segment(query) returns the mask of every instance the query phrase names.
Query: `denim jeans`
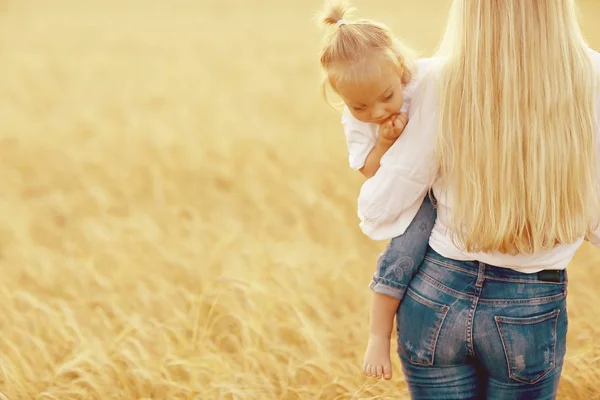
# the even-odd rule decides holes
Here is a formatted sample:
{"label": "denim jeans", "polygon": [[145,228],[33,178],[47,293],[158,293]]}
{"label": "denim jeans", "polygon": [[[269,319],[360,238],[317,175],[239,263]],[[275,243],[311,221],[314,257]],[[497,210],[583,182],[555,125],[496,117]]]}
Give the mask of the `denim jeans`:
{"label": "denim jeans", "polygon": [[465,262],[444,258],[429,247],[424,261],[408,288],[397,312],[398,351],[407,383],[413,399],[455,399],[528,400],[555,399],[565,356],[568,321],[566,303],[567,281],[566,271],[556,272],[554,282],[543,274],[528,274],[472,261]]}
{"label": "denim jeans", "polygon": [[423,262],[428,245],[430,235],[436,219],[436,210],[429,196],[425,196],[423,203],[412,221],[403,234],[392,239],[378,259],[376,271],[373,276],[369,287],[375,292],[393,297],[402,300],[405,294],[407,286]]}

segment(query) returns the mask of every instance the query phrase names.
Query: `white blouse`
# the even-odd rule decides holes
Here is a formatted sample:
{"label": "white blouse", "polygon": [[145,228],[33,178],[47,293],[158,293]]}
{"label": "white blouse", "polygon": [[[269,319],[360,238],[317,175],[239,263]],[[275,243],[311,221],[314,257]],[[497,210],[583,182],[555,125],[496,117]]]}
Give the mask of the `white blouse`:
{"label": "white blouse", "polygon": [[[408,123],[403,133],[382,158],[380,167],[377,173],[363,184],[358,201],[358,214],[362,231],[373,240],[387,240],[402,234],[415,216],[435,175],[434,155],[437,129],[437,87],[436,82],[439,63],[429,63],[427,73],[420,74],[413,92]],[[476,260],[492,265],[509,268],[530,274],[545,269],[562,269],[566,267],[583,241],[583,237],[572,244],[561,245],[549,250],[531,254],[510,255],[499,253],[467,253],[454,245],[448,232],[447,226],[452,208],[452,204],[434,183],[432,188],[438,204],[438,216],[429,241],[430,246],[440,254],[446,257],[459,260]],[[362,123],[351,116],[345,115],[345,129],[362,129]],[[600,228],[586,239],[600,248]],[[596,126],[596,151],[600,158],[600,126]],[[592,51],[593,57],[600,73],[600,53]],[[600,117],[600,100],[596,111]],[[597,173],[600,185],[600,167]]]}

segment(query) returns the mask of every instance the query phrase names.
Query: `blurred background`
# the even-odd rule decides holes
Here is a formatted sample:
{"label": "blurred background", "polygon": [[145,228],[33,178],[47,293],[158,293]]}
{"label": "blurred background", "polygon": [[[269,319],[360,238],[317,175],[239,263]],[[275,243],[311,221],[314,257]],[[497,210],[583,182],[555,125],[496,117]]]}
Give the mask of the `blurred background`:
{"label": "blurred background", "polygon": [[[348,168],[347,153],[338,114],[327,106],[320,95],[319,47],[323,33],[312,18],[323,3],[316,0],[104,0],[3,0],[0,4],[0,218],[0,350],[0,399],[408,399],[396,356],[393,381],[380,382],[364,378],[359,371],[368,332],[369,282],[377,256],[386,243],[369,241],[359,230],[355,202],[363,178]],[[600,355],[598,315],[600,276],[600,251],[585,244],[570,267],[569,348],[559,399],[600,399]],[[448,6],[447,0],[355,0],[359,15],[383,21],[425,57],[432,53],[443,30]],[[590,45],[600,50],[600,0],[580,0],[583,28]]]}

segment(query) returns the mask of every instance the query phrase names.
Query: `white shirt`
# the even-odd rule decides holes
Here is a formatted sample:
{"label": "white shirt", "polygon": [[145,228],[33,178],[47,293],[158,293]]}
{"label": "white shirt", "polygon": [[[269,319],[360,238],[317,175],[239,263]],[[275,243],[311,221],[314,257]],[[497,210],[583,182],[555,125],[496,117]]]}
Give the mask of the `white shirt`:
{"label": "white shirt", "polygon": [[[415,216],[435,176],[436,168],[434,164],[435,146],[437,130],[437,80],[438,63],[434,62],[429,64],[427,75],[420,75],[412,92],[411,101],[414,106],[409,109],[409,122],[402,134],[382,158],[380,167],[377,173],[363,184],[358,201],[358,214],[361,228],[366,235],[375,240],[387,240],[402,234]],[[458,260],[476,260],[492,265],[509,268],[522,272],[531,273],[546,269],[562,269],[566,267],[583,241],[583,237],[572,244],[561,245],[549,250],[531,254],[510,255],[499,253],[468,253],[455,246],[448,233],[447,225],[452,206],[435,182],[432,187],[438,206],[438,215],[428,244],[442,256]],[[600,228],[586,239],[600,248]],[[361,125],[351,122],[351,117],[346,117],[346,129],[362,130]],[[596,125],[596,152],[600,158],[600,126]],[[592,52],[596,64],[600,72],[600,53]],[[597,178],[600,185],[600,165],[597,165]],[[597,113],[600,117],[600,100],[597,105]]]}
{"label": "white shirt", "polygon": [[[380,124],[362,122],[353,117],[348,108],[345,106],[341,119],[347,144],[349,156],[349,164],[352,169],[359,170],[364,166],[368,155],[375,145],[378,137]],[[400,111],[409,113],[410,105],[415,90],[420,80],[425,74],[429,66],[433,64],[433,58],[425,58],[417,61],[415,70],[411,79],[402,89],[403,97],[403,103]]]}

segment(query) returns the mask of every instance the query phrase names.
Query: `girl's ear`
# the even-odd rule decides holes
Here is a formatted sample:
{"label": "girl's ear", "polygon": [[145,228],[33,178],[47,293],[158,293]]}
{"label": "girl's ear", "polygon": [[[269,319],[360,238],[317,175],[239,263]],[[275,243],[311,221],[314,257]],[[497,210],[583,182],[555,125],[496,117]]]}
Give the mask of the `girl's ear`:
{"label": "girl's ear", "polygon": [[410,80],[411,78],[411,74],[408,68],[403,68],[401,74],[401,81],[403,84],[407,84]]}

